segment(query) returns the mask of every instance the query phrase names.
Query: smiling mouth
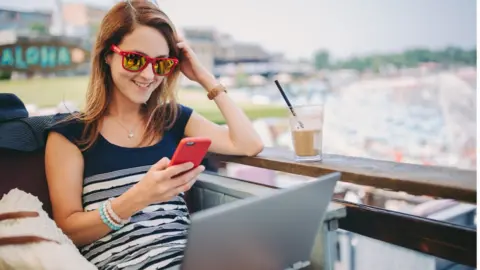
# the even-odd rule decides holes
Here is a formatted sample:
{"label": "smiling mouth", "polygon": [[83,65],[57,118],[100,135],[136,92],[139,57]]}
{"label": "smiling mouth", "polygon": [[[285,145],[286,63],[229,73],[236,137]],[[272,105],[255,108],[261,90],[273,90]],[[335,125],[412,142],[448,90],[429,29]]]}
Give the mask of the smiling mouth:
{"label": "smiling mouth", "polygon": [[146,83],[142,83],[135,81],[133,81],[136,85],[142,88],[146,88],[150,87],[153,83],[154,82]]}

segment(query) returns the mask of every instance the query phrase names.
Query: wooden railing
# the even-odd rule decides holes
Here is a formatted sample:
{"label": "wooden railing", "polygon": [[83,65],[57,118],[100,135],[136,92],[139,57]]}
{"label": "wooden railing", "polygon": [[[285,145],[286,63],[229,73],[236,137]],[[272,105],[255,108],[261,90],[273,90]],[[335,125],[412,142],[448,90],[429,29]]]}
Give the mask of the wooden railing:
{"label": "wooden railing", "polygon": [[[267,148],[256,157],[241,157],[210,154],[209,159],[215,161],[230,162],[295,174],[314,177],[337,171],[342,173],[342,181],[384,189],[406,192],[415,195],[424,195],[436,198],[447,198],[470,203],[476,203],[476,171],[462,170],[452,168],[407,164],[353,157],[334,155],[324,155],[321,162],[300,163],[293,160],[293,154],[289,151],[276,148]],[[448,223],[360,204],[355,204],[339,199],[333,199],[338,203],[343,204],[347,210],[347,216],[339,221],[340,228],[369,237],[458,263],[474,267],[476,266],[476,230]],[[273,187],[272,184],[259,179],[252,182]]]}

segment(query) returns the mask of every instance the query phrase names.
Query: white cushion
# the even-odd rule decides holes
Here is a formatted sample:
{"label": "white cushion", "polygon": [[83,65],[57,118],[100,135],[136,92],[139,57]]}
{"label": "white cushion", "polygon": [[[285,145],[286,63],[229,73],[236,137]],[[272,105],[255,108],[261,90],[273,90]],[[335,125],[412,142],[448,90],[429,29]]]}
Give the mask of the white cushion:
{"label": "white cushion", "polygon": [[0,214],[12,212],[27,211],[39,213],[39,217],[31,217],[5,220],[0,222],[0,239],[5,237],[26,236],[35,236],[50,240],[56,241],[58,243],[45,241],[34,243],[24,244],[0,245],[0,269],[11,270],[15,269],[57,270],[63,269],[76,270],[95,270],[97,268],[83,257],[70,239],[59,229],[55,223],[42,208],[42,204],[38,198],[28,193],[17,189],[13,189],[3,196],[0,202]]}

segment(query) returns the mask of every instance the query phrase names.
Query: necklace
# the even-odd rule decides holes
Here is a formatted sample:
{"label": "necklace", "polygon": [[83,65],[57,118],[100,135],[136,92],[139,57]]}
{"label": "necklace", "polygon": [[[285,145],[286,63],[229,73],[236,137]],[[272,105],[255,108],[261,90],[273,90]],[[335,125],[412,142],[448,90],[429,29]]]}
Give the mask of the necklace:
{"label": "necklace", "polygon": [[128,139],[132,139],[134,136],[134,131],[136,128],[138,124],[138,123],[131,129],[126,128],[120,121],[115,118],[114,118],[117,123],[123,128],[127,131],[128,135],[127,134],[128,138]]}

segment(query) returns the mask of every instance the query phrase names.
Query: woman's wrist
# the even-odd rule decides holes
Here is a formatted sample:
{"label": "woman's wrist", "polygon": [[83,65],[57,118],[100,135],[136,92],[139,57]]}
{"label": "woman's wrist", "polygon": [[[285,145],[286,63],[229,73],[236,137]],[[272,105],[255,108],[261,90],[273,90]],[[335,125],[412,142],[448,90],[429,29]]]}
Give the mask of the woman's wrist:
{"label": "woman's wrist", "polygon": [[135,187],[128,190],[122,195],[111,200],[111,207],[113,211],[117,215],[122,219],[128,219],[136,213],[149,205],[149,203],[145,200],[145,196],[142,196],[137,193]]}
{"label": "woman's wrist", "polygon": [[197,82],[208,92],[209,91],[217,85],[218,83],[214,76],[210,74],[208,74],[204,76]]}

